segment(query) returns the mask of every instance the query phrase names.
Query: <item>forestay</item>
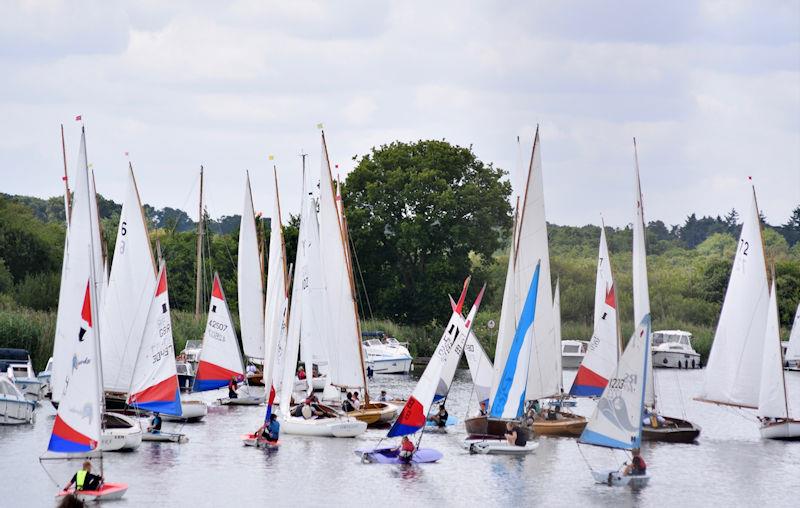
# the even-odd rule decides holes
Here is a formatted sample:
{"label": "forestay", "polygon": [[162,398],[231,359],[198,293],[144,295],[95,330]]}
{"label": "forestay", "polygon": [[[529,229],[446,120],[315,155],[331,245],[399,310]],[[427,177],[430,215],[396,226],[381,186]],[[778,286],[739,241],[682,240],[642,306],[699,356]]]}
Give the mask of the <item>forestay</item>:
{"label": "forestay", "polygon": [[387,437],[397,437],[412,434],[422,429],[425,425],[428,413],[433,402],[443,367],[452,359],[457,351],[456,362],[460,356],[467,338],[471,332],[473,322],[484,293],[485,285],[475,301],[465,321],[458,312],[453,312],[435,351],[420,378],[411,395],[387,434]]}
{"label": "forestay", "polygon": [[[53,352],[53,363],[51,381],[53,402],[59,402],[66,388],[72,368],[73,341],[75,332],[81,325],[80,316],[82,301],[77,295],[81,295],[94,265],[94,271],[98,280],[103,280],[103,260],[96,209],[97,205],[87,161],[85,133],[82,129],[78,159],[76,165],[75,185],[73,191],[70,223],[66,233],[61,283],[59,290],[59,296]],[[86,254],[91,245],[92,256]]]}
{"label": "forestay", "polygon": [[243,210],[240,225],[237,266],[237,282],[238,304],[242,342],[245,356],[261,361],[264,357],[264,318],[263,273],[259,248],[255,216],[249,177],[247,172]]}
{"label": "forestay", "polygon": [[784,375],[780,336],[775,280],[773,279],[769,301],[765,335],[764,337],[760,385],[757,414],[761,417],[778,418],[789,418],[789,410]]}
{"label": "forestay", "polygon": [[158,282],[150,305],[139,353],[133,373],[133,379],[127,403],[133,407],[160,413],[178,416],[182,413],[174,350],[167,282],[166,268],[162,264],[157,278]]}
{"label": "forestay", "polygon": [[578,369],[574,382],[570,390],[570,395],[594,397],[601,395],[617,364],[619,352],[617,304],[614,285],[605,233],[605,229],[601,227],[601,232],[597,266],[594,310],[593,333],[587,349],[587,353]]}
{"label": "forestay", "polygon": [[90,287],[91,279],[87,278],[83,291],[73,296],[75,300],[83,302],[78,311],[78,322],[72,334],[70,362],[71,366],[68,385],[61,399],[55,419],[48,447],[48,451],[64,453],[87,452],[95,449],[100,441],[101,433],[101,416],[100,399],[102,388],[100,379],[98,341],[92,307],[92,300]]}
{"label": "forestay", "polygon": [[193,391],[206,391],[226,386],[232,378],[240,381],[244,379],[244,372],[240,350],[227,303],[221,285],[218,274],[215,273],[203,343],[193,387]]}
{"label": "forestay", "polygon": [[758,406],[763,347],[769,301],[768,285],[760,223],[754,190],[753,197],[744,219],[730,278],[723,303],[699,398],[711,402],[754,408]]}
{"label": "forestay", "polygon": [[648,371],[647,365],[650,361],[650,344],[651,328],[650,315],[645,315],[632,335],[616,369],[597,404],[579,440],[580,442],[599,446],[622,449],[635,449],[640,447],[643,421],[644,397],[646,378]]}
{"label": "forestay", "polygon": [[156,270],[145,220],[132,168],[129,165],[127,190],[120,216],[112,266],[100,317],[100,325],[103,335],[102,358],[105,390],[127,393],[131,386],[135,366],[156,283]]}

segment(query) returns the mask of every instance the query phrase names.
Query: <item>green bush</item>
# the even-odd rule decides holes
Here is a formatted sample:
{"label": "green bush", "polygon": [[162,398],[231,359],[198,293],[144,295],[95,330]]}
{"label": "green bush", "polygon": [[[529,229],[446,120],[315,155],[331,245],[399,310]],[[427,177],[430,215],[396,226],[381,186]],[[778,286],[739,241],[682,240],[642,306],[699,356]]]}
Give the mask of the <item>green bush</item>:
{"label": "green bush", "polygon": [[28,274],[15,288],[15,294],[17,302],[22,306],[35,310],[49,311],[57,309],[58,304],[60,281],[60,273],[56,272],[45,272],[47,273]]}

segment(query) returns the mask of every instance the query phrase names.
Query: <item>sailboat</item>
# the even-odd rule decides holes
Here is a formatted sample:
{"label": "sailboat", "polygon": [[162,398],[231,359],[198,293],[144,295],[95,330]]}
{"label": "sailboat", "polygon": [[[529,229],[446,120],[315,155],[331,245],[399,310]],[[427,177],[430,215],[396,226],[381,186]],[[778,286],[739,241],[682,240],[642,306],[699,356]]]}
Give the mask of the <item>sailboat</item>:
{"label": "sailboat", "polygon": [[[237,281],[238,303],[242,344],[245,357],[251,364],[263,364],[264,356],[264,305],[263,283],[264,273],[262,263],[262,254],[259,249],[255,215],[248,171],[246,178],[243,212],[241,217],[238,248],[237,271]],[[248,382],[253,381],[259,382],[260,374],[253,380],[248,372]]]}
{"label": "sailboat", "polygon": [[[645,225],[636,141],[634,138],[635,186],[635,195],[636,217],[633,223],[633,252],[632,254],[634,323],[640,323],[645,315],[650,315],[649,291],[646,262]],[[645,407],[649,413],[650,425],[645,426],[643,430],[643,436],[645,440],[672,442],[691,443],[699,436],[701,428],[691,422],[674,417],[663,416],[658,413],[654,384],[654,374],[651,360],[647,365],[647,382],[645,394]],[[653,347],[650,342],[648,347]]]}
{"label": "sailboat", "polygon": [[[548,398],[560,398],[563,392],[560,363],[560,348],[556,341],[547,233],[543,189],[540,139],[537,127],[534,141],[522,204],[517,204],[499,324],[488,415],[468,418],[465,422],[467,434],[473,437],[503,437],[507,421],[517,421],[523,416],[526,402]],[[536,321],[523,313],[532,290],[536,292]],[[534,271],[540,271],[541,287],[531,287]]]}
{"label": "sailboat", "polygon": [[[162,262],[157,279],[157,283],[150,306],[139,352],[133,373],[131,388],[127,401],[128,405],[137,409],[178,417],[182,416],[181,400],[176,368],[168,292],[166,268]],[[181,443],[189,441],[185,434],[160,431],[143,432],[143,441],[176,442]]]}
{"label": "sailboat", "polygon": [[799,302],[795,315],[788,344],[786,350],[784,364],[788,370],[800,371],[800,304]]}
{"label": "sailboat", "polygon": [[755,409],[761,421],[760,430],[763,439],[800,439],[800,420],[791,418],[781,355],[774,276],[771,293],[768,288],[764,248],[755,190],[753,189],[752,201],[742,227],[739,242],[707,366],[704,384],[698,397],[701,401],[742,408]]}
{"label": "sailboat", "polygon": [[[646,380],[649,372],[648,365],[651,361],[650,345],[651,329],[649,312],[643,316],[630,339],[592,415],[579,439],[579,443],[622,450],[637,450],[641,447],[643,421],[641,417],[645,402]],[[613,486],[630,486],[636,488],[645,486],[649,481],[650,475],[626,475],[618,469],[591,470],[596,482]]]}
{"label": "sailboat", "polygon": [[442,373],[450,362],[458,362],[470,333],[485,290],[485,284],[472,306],[466,320],[454,309],[434,352],[411,395],[387,433],[387,438],[408,436],[421,432],[411,458],[401,458],[397,447],[388,446],[360,447],[353,452],[367,463],[372,462],[394,464],[435,462],[442,458],[442,453],[433,449],[420,447],[428,414],[436,396],[437,388],[442,377]]}
{"label": "sailboat", "polygon": [[[203,338],[203,344],[192,391],[197,392],[212,390],[228,386],[231,381],[239,383],[244,381],[244,369],[238,341],[233,323],[218,274],[215,271],[206,326]],[[240,403],[244,405],[256,405],[263,402],[263,398],[245,396]],[[239,399],[223,398],[219,401],[224,404],[234,403]]]}

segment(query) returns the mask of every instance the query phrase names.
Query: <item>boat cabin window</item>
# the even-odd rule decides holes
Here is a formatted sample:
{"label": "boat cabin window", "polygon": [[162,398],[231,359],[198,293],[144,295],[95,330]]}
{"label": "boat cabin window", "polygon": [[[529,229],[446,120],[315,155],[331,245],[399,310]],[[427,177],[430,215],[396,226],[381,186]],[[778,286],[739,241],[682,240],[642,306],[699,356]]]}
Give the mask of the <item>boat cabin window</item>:
{"label": "boat cabin window", "polygon": [[582,346],[578,345],[564,344],[561,350],[565,353],[576,353],[580,352]]}
{"label": "boat cabin window", "polygon": [[120,418],[110,414],[104,414],[103,417],[105,424],[105,428],[112,429],[129,428],[130,426],[126,421]]}
{"label": "boat cabin window", "polygon": [[12,373],[14,377],[18,378],[22,378],[27,377],[28,373],[27,368],[27,366],[21,365],[14,365],[16,366],[12,366]]}
{"label": "boat cabin window", "polygon": [[382,345],[379,339],[370,339],[366,341],[367,345],[373,347],[380,346]]}
{"label": "boat cabin window", "polygon": [[186,364],[184,364],[178,363],[177,365],[176,363],[176,368],[177,374],[182,375],[186,375],[188,374],[188,370]]}

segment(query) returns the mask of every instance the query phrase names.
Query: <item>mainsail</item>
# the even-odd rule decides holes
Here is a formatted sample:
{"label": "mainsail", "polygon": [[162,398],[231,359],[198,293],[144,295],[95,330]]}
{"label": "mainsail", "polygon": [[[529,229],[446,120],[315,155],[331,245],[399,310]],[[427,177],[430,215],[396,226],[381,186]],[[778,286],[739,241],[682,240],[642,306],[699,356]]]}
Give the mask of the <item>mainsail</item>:
{"label": "mainsail", "polygon": [[781,348],[776,289],[776,284],[773,277],[768,309],[765,334],[763,342],[763,350],[757,415],[761,417],[778,418],[789,418],[789,411]]}
{"label": "mainsail", "polygon": [[238,306],[243,349],[246,357],[260,361],[264,360],[264,315],[263,274],[261,256],[259,251],[257,230],[250,183],[249,174],[247,172],[243,210],[240,225],[237,266],[237,280]]}
{"label": "mainsail", "polygon": [[133,377],[127,404],[140,409],[178,416],[182,413],[174,350],[167,282],[166,267],[162,264],[157,278],[158,282],[151,301],[137,361],[133,373]]}
{"label": "mainsail", "polygon": [[203,338],[203,344],[193,387],[193,391],[206,391],[226,386],[232,378],[240,381],[244,379],[244,370],[238,342],[227,303],[223,292],[218,274],[215,272],[207,322]]}
{"label": "mainsail", "polygon": [[604,226],[601,230],[596,279],[593,334],[588,346],[586,354],[578,369],[576,376],[570,391],[570,395],[595,397],[601,395],[614,371],[619,357],[618,321],[616,296]]}

